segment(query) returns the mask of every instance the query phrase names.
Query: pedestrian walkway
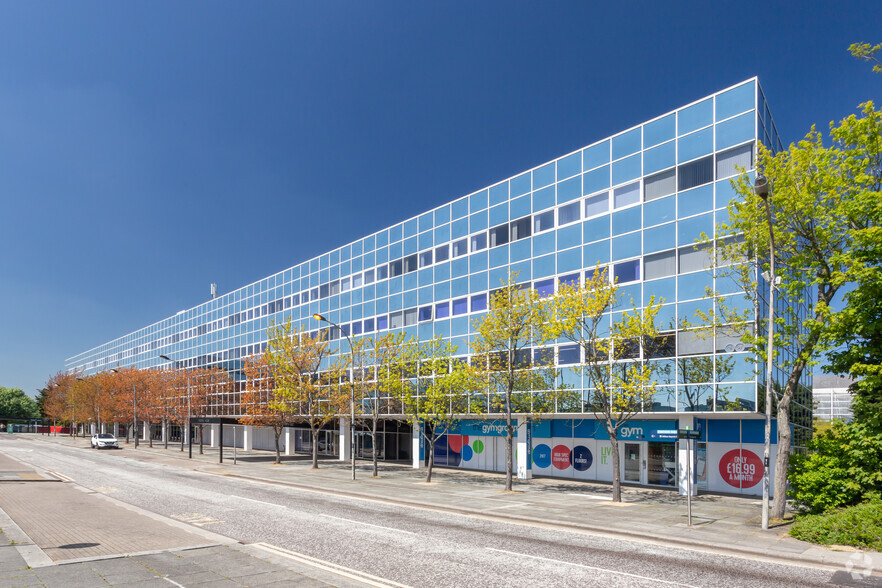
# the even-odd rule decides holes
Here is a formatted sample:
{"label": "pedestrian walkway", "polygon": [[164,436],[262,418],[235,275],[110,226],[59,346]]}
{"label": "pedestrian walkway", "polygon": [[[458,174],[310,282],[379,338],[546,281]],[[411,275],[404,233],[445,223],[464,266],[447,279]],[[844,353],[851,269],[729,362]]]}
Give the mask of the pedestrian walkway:
{"label": "pedestrian walkway", "polygon": [[[554,478],[540,478],[516,482],[514,492],[504,493],[504,474],[435,468],[432,484],[425,484],[425,469],[415,470],[405,464],[380,463],[379,477],[373,479],[369,462],[358,462],[356,480],[352,482],[349,462],[332,459],[321,460],[319,470],[312,470],[310,460],[304,456],[284,457],[282,465],[273,465],[274,453],[264,451],[238,452],[234,464],[231,448],[225,448],[223,464],[218,463],[218,449],[206,447],[202,456],[195,446],[192,460],[178,449],[124,445],[119,455],[124,458],[162,463],[218,475],[261,480],[294,488],[482,517],[517,523],[553,525],[577,531],[595,533],[762,559],[844,567],[855,560],[853,551],[839,551],[797,540],[787,535],[789,525],[779,525],[765,532],[760,527],[761,502],[758,498],[706,494],[693,498],[692,526],[687,525],[686,498],[671,490],[623,487],[623,503],[611,502],[611,485]],[[88,447],[88,441],[59,437],[41,437],[45,441]],[[873,569],[882,571],[882,553],[869,553]]]}
{"label": "pedestrian walkway", "polygon": [[[138,586],[244,586],[267,585],[307,586],[344,586],[389,585],[356,572],[318,562],[268,546],[239,544],[232,539],[124,504],[104,495],[64,481],[63,476],[37,471],[0,453],[0,586],[86,587],[115,585]],[[73,445],[82,445],[82,439],[69,441]]]}

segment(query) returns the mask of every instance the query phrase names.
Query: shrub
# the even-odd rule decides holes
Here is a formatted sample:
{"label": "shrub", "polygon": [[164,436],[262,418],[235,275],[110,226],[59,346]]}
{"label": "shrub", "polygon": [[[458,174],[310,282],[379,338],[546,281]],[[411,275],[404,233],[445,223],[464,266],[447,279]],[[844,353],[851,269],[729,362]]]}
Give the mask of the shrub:
{"label": "shrub", "polygon": [[870,500],[882,498],[882,472],[879,467],[882,462],[882,435],[872,434],[865,424],[845,422],[834,422],[830,430],[823,432],[809,442],[807,456],[793,456],[793,463],[788,477],[794,499],[798,505],[812,513],[819,513],[845,506],[851,506]]}
{"label": "shrub", "polygon": [[791,527],[790,534],[795,538],[814,543],[830,545],[848,545],[882,551],[882,502],[876,501],[843,509],[839,511],[818,515],[803,515],[798,517]]}

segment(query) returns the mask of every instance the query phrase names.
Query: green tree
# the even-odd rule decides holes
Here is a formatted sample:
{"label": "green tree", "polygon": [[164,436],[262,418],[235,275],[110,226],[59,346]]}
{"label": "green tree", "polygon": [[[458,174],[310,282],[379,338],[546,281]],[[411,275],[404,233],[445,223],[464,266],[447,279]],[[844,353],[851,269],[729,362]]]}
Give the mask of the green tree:
{"label": "green tree", "polygon": [[343,371],[338,362],[327,363],[331,354],[328,342],[321,331],[315,335],[293,328],[290,319],[281,324],[272,323],[267,330],[268,342],[264,357],[264,363],[274,382],[275,409],[296,411],[295,417],[309,426],[312,440],[312,469],[318,469],[318,438],[321,428],[340,414],[346,413],[350,395],[341,391],[340,380]]}
{"label": "green tree", "polygon": [[[866,103],[860,116],[851,116],[831,127],[832,147],[824,147],[821,134],[812,129],[804,140],[777,155],[758,144],[757,172],[766,177],[772,186],[768,199],[775,242],[776,276],[781,279],[776,289],[788,303],[776,309],[774,345],[776,366],[784,378],[773,387],[773,404],[777,412],[778,445],[772,517],[780,518],[784,515],[791,446],[790,412],[795,395],[807,393],[802,380],[807,368],[816,363],[819,356],[833,345],[844,313],[830,305],[844,284],[857,280],[868,267],[861,254],[862,235],[878,234],[878,197],[882,119],[871,103]],[[765,308],[768,283],[760,280],[760,273],[767,269],[770,249],[769,228],[763,200],[754,193],[753,182],[746,172],[732,182],[738,196],[728,205],[728,220],[717,227],[718,258],[725,260],[759,259],[758,263],[736,263],[718,268],[719,275],[732,277],[752,299],[753,305],[745,311],[729,310],[720,300],[722,322],[750,324],[755,308]],[[742,339],[755,347],[759,361],[766,356],[765,324],[742,330]]]}
{"label": "green tree", "polygon": [[396,392],[407,420],[415,430],[419,430],[425,443],[427,468],[426,482],[431,483],[434,461],[434,448],[436,439],[445,434],[469,411],[470,394],[478,384],[478,379],[475,371],[464,358],[455,358],[456,347],[439,336],[429,341],[420,343],[411,339],[401,342],[394,360],[382,366],[382,381],[387,381],[384,386]]}
{"label": "green tree", "polygon": [[867,43],[855,43],[849,46],[850,53],[855,57],[861,60],[869,62],[874,62],[873,71],[876,73],[882,73],[882,62],[875,55],[881,51],[882,51],[882,44],[878,44],[874,46]]}
{"label": "green tree", "polygon": [[31,419],[40,417],[40,412],[35,400],[29,396],[22,390],[18,388],[8,388],[0,386],[0,415],[13,419]]}
{"label": "green tree", "polygon": [[505,419],[506,467],[505,491],[512,491],[513,438],[517,427],[513,421],[513,413],[534,413],[547,412],[549,405],[545,400],[547,394],[556,395],[560,388],[557,383],[557,370],[552,366],[532,367],[532,347],[540,346],[549,339],[548,324],[549,320],[548,309],[534,289],[520,287],[516,282],[517,274],[512,273],[501,288],[491,293],[489,311],[473,322],[477,335],[474,341],[472,366],[489,394],[486,406],[479,406],[479,412],[501,412]]}
{"label": "green tree", "polygon": [[586,378],[585,412],[593,412],[601,419],[610,438],[613,474],[613,501],[621,501],[621,474],[618,444],[618,430],[643,410],[644,404],[652,401],[655,390],[654,373],[656,364],[641,358],[641,349],[646,356],[658,336],[655,319],[661,305],[653,299],[642,311],[636,308],[621,315],[610,325],[610,316],[618,301],[618,287],[609,280],[606,269],[597,268],[584,284],[564,285],[555,297],[550,299],[550,329],[553,336],[566,339],[578,344],[585,361],[574,370]]}
{"label": "green tree", "polygon": [[793,497],[799,505],[813,513],[818,513],[875,499],[882,499],[882,471],[879,466],[882,461],[882,434],[873,431],[864,423],[846,423],[834,420],[830,429],[820,434],[810,441],[807,456],[795,455],[789,476]]}

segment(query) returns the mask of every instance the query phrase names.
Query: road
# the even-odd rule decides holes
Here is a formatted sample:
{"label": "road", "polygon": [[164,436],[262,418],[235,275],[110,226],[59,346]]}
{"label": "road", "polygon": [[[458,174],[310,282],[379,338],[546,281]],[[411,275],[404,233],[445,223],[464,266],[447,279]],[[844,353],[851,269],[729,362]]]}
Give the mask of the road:
{"label": "road", "polygon": [[676,586],[738,586],[775,587],[848,585],[869,586],[879,578],[854,581],[848,573],[764,562],[538,526],[513,524],[423,509],[402,507],[182,469],[132,459],[132,448],[108,453],[19,438],[1,440],[0,451],[39,468],[62,474],[80,485],[144,509],[199,526],[246,543],[263,542],[409,586]]}

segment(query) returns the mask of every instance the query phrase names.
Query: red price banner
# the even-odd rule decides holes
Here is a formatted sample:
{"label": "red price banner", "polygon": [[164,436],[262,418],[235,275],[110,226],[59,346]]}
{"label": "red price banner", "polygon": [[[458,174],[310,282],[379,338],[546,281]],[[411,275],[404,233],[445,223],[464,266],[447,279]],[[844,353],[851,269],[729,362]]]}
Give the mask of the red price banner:
{"label": "red price banner", "polygon": [[724,454],[719,463],[720,476],[730,485],[737,488],[750,488],[761,481],[763,473],[763,467],[762,460],[754,452],[744,449],[735,449]]}

